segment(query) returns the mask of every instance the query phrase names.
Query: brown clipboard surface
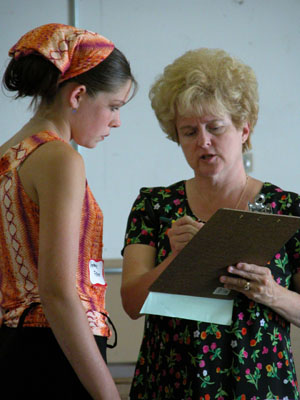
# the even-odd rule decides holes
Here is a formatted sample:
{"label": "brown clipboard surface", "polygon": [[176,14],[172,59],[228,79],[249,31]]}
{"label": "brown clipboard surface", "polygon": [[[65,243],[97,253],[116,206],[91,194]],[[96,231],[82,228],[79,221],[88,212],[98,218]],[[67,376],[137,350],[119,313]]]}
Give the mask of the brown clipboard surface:
{"label": "brown clipboard surface", "polygon": [[150,291],[222,299],[232,299],[237,293],[233,291],[229,292],[223,289],[223,285],[219,281],[219,277],[224,274],[228,275],[226,270],[229,265],[234,265],[241,261],[263,266],[267,264],[300,227],[300,217],[227,209],[223,208],[218,210],[176,257],[149,288]]}

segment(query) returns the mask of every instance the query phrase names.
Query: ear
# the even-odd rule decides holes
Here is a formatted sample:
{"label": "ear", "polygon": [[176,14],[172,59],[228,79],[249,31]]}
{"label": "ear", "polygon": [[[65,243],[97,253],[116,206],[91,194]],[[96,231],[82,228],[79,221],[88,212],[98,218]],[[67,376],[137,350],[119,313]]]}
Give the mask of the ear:
{"label": "ear", "polygon": [[79,106],[83,96],[86,92],[86,86],[84,85],[77,85],[73,87],[69,93],[69,101],[70,107],[74,110],[78,109]]}
{"label": "ear", "polygon": [[243,124],[242,129],[242,144],[244,144],[247,140],[249,136],[250,132],[250,126],[248,122],[247,122]]}

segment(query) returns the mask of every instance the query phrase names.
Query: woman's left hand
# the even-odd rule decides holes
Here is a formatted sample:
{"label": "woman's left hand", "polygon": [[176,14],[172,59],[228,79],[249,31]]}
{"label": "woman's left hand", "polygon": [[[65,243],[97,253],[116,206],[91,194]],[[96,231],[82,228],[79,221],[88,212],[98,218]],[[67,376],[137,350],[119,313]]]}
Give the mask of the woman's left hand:
{"label": "woman's left hand", "polygon": [[220,277],[220,282],[224,283],[224,287],[228,289],[237,291],[247,296],[248,298],[271,307],[276,296],[275,295],[278,285],[273,278],[273,277],[269,268],[241,262],[234,266],[229,266],[227,270],[230,274],[230,276],[226,276],[224,275]]}

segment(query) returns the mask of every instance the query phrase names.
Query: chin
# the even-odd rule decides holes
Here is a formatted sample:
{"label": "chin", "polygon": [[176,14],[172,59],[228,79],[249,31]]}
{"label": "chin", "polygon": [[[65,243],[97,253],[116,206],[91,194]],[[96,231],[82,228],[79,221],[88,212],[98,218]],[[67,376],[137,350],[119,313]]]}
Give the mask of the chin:
{"label": "chin", "polygon": [[221,170],[215,168],[213,169],[206,169],[208,170],[200,169],[196,170],[195,173],[200,176],[207,177],[214,177],[214,176],[219,174]]}
{"label": "chin", "polygon": [[81,144],[79,145],[85,148],[91,149],[96,147],[97,145],[97,143],[83,143],[85,144]]}
{"label": "chin", "polygon": [[211,173],[207,173],[200,171],[202,172],[197,172],[195,173],[195,177],[202,179],[214,180],[219,177],[220,177],[220,173],[218,172]]}

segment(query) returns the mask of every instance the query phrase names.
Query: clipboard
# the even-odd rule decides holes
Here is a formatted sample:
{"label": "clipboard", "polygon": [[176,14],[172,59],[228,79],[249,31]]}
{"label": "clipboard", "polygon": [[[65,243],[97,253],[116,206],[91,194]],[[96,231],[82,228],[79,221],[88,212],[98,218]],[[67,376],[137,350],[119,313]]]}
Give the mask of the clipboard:
{"label": "clipboard", "polygon": [[263,266],[267,264],[300,227],[300,217],[230,209],[223,208],[218,210],[176,257],[149,288],[149,292],[155,292],[211,298],[228,300],[234,298],[237,293],[224,288],[218,279],[222,275],[228,275],[227,267],[242,261]]}

